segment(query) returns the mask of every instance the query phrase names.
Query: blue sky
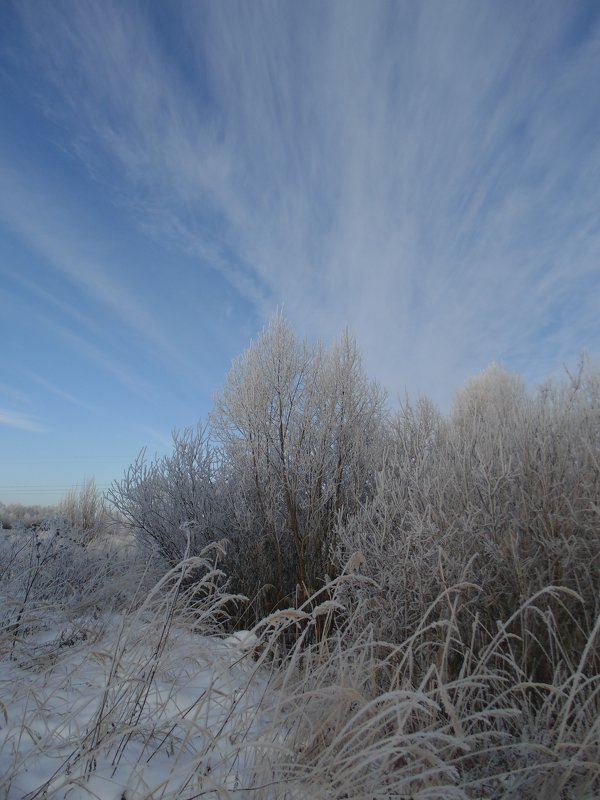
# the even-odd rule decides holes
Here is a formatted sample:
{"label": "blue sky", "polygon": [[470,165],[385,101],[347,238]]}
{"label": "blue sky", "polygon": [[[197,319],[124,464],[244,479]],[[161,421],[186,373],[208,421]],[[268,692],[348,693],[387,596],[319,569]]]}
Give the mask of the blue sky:
{"label": "blue sky", "polygon": [[4,0],[0,13],[0,502],[54,502],[68,487],[94,474],[100,487],[119,477],[141,448],[165,453],[171,431],[204,419],[231,363],[281,304],[297,335],[331,341],[346,324],[359,341],[368,372],[389,390],[392,403],[399,394],[429,394],[445,411],[462,382],[494,361],[522,374],[530,387],[576,361],[581,350],[600,355],[600,5],[595,2],[310,2],[116,2]]}

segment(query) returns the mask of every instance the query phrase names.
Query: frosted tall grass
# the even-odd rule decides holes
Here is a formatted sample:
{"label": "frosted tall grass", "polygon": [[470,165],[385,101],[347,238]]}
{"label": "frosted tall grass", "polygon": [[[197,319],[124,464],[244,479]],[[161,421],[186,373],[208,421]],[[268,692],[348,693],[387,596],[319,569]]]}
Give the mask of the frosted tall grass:
{"label": "frosted tall grass", "polygon": [[[0,755],[3,767],[0,790],[8,798],[124,797],[139,798],[251,797],[259,799],[320,798],[591,798],[600,791],[600,679],[597,668],[599,622],[588,633],[585,647],[576,661],[554,617],[547,612],[546,600],[580,602],[570,590],[547,587],[490,631],[474,612],[468,626],[464,617],[467,598],[482,590],[469,582],[448,587],[428,608],[410,636],[397,643],[382,639],[371,622],[367,591],[379,588],[364,572],[369,558],[356,553],[345,571],[302,605],[270,615],[254,628],[250,649],[222,641],[223,614],[239,599],[227,594],[213,550],[200,558],[188,558],[141,594],[130,593],[126,604],[102,615],[102,625],[70,640],[41,635],[63,625],[59,602],[45,608],[44,624],[40,629],[39,605],[28,610],[27,619],[39,621],[21,630],[18,650],[5,645],[14,632],[3,631]],[[525,670],[522,656],[533,634],[528,621],[540,617],[545,627],[553,680],[541,683]],[[193,570],[197,582],[184,589]]]}

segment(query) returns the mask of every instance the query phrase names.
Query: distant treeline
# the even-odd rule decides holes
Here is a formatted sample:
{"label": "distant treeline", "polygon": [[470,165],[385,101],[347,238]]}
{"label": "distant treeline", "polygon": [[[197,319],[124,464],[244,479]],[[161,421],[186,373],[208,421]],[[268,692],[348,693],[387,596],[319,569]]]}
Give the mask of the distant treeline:
{"label": "distant treeline", "polygon": [[23,527],[28,528],[34,525],[40,525],[44,520],[53,515],[57,511],[56,507],[36,505],[8,504],[0,503],[0,527],[6,529],[10,529]]}

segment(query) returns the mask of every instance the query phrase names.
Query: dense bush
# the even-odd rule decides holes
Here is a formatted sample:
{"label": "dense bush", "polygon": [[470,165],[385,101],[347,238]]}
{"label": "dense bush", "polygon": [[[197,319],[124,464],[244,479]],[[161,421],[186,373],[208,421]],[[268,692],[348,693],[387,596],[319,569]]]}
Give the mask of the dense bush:
{"label": "dense bush", "polygon": [[225,566],[233,589],[252,598],[255,619],[281,603],[287,605],[308,596],[334,568],[335,538],[339,522],[355,512],[374,492],[376,472],[382,462],[385,416],[384,395],[377,385],[366,378],[356,346],[347,333],[330,349],[297,340],[279,315],[233,365],[216,400],[209,426],[174,434],[172,454],[149,462],[144,450],[120,481],[115,482],[108,493],[109,500],[141,542],[152,547],[168,566],[174,566],[182,557],[189,538],[192,554],[197,554],[209,543],[228,538]]}
{"label": "dense bush", "polygon": [[[232,589],[252,599],[251,619],[258,619],[273,608],[301,603],[358,550],[366,554],[365,574],[373,578],[365,624],[373,623],[381,636],[392,642],[410,636],[437,598],[446,595],[446,611],[469,626],[474,616],[491,634],[535,593],[549,586],[564,587],[576,595],[547,596],[543,611],[571,630],[573,646],[578,653],[597,616],[600,573],[598,538],[600,483],[600,373],[584,361],[576,375],[528,394],[519,378],[495,366],[465,384],[447,417],[440,414],[427,398],[405,403],[392,417],[386,412],[383,392],[366,378],[356,345],[346,332],[330,349],[298,340],[279,315],[233,364],[221,392],[216,395],[209,425],[174,435],[173,453],[150,462],[143,451],[121,481],[114,483],[108,498],[143,544],[151,546],[169,568],[178,563],[189,544],[193,555],[214,541],[228,540],[224,565]],[[537,643],[522,644],[524,658],[542,680],[549,643],[541,632]],[[448,587],[471,584],[450,602]]]}
{"label": "dense bush", "polygon": [[55,507],[35,505],[9,504],[0,503],[0,528],[7,530],[14,528],[27,528],[33,525],[39,525],[56,511]]}
{"label": "dense bush", "polygon": [[[572,667],[583,650],[600,611],[600,507],[600,382],[598,373],[583,365],[579,374],[567,383],[543,385],[534,397],[529,397],[518,379],[494,366],[464,387],[447,419],[439,415],[426,400],[404,406],[396,416],[393,441],[373,499],[340,529],[340,563],[356,550],[366,555],[364,572],[375,581],[366,589],[364,624],[373,624],[384,639],[400,643],[415,632],[433,602],[438,601],[438,613],[461,625],[460,637],[466,638],[474,620],[493,638],[499,624],[511,618],[533,596],[554,585],[570,591],[544,595],[521,623],[527,627],[513,643],[526,674],[545,681],[556,657],[547,634],[548,616],[562,632]],[[458,584],[465,586],[460,592],[447,591]]]}
{"label": "dense bush", "polygon": [[210,446],[206,428],[199,426],[173,433],[173,451],[170,455],[149,460],[144,449],[129,468],[121,481],[115,481],[107,493],[107,499],[121,516],[118,521],[135,534],[140,544],[156,552],[169,567],[176,566],[189,549],[196,556],[205,546],[221,537],[219,530],[220,510],[217,500],[215,453]]}

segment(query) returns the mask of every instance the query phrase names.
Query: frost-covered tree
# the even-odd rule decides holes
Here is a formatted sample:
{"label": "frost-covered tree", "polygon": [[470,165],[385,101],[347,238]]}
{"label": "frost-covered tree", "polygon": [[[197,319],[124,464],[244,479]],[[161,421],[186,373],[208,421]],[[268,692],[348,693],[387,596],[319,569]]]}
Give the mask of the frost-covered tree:
{"label": "frost-covered tree", "polygon": [[231,367],[221,392],[215,397],[211,425],[222,447],[230,502],[230,520],[241,555],[255,554],[251,567],[258,583],[271,583],[277,601],[299,588],[309,592],[331,567],[337,519],[352,512],[371,491],[380,456],[384,403],[383,391],[366,377],[355,342],[346,331],[331,349],[298,340],[279,314]]}

